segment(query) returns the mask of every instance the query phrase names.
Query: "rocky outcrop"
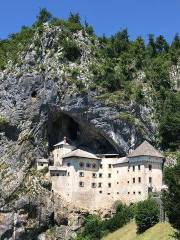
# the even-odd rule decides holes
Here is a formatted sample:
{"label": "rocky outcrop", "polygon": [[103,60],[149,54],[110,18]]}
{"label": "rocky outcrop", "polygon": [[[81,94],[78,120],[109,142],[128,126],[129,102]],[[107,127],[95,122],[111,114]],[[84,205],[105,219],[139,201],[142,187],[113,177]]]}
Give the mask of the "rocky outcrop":
{"label": "rocky outcrop", "polygon": [[[0,73],[0,199],[0,233],[1,239],[34,239],[39,236],[39,239],[68,239],[82,225],[84,216],[88,213],[65,211],[65,207],[60,202],[56,205],[50,191],[41,183],[46,176],[40,175],[34,170],[34,163],[36,158],[49,157],[53,145],[65,135],[76,145],[96,153],[118,152],[122,157],[146,138],[154,142],[156,130],[156,124],[153,118],[153,109],[132,102],[127,105],[121,103],[113,105],[97,98],[98,92],[88,87],[93,77],[89,66],[97,61],[92,46],[99,42],[92,43],[92,39],[87,35],[83,35],[81,31],[73,35],[73,39],[81,50],[81,55],[77,62],[63,61],[63,49],[60,45],[55,51],[56,44],[63,30],[58,27],[50,28],[46,23],[41,37],[36,33],[28,51],[21,54],[21,62],[14,65],[10,62],[5,70]],[[83,90],[78,86],[79,81],[84,86]],[[40,43],[39,48],[35,44],[37,39]]]}

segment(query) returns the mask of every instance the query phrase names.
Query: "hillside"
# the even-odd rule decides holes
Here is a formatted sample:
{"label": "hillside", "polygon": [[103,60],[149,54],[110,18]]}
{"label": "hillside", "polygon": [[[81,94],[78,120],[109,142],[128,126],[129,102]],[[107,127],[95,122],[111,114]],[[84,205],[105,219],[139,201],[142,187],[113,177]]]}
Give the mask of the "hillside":
{"label": "hillside", "polygon": [[142,141],[146,139],[161,150],[174,151],[174,157],[179,148],[180,116],[179,70],[180,44],[180,37],[176,35],[171,45],[161,36],[154,38],[151,34],[147,45],[141,37],[132,42],[129,38],[127,28],[110,37],[97,37],[91,25],[81,23],[79,14],[71,14],[67,20],[57,19],[43,8],[32,27],[23,27],[19,33],[11,34],[8,39],[0,40],[0,180],[0,238],[9,240],[15,233],[18,239],[35,239],[46,232],[56,229],[57,239],[64,239],[66,235],[71,236],[81,227],[87,212],[83,212],[68,205],[51,193],[51,181],[45,176],[46,172],[37,172],[35,168],[35,162],[37,158],[47,158],[52,161],[52,147],[65,136],[77,146],[94,153],[117,153],[121,156],[125,156],[129,151],[136,148]]}
{"label": "hillside", "polygon": [[114,232],[103,238],[103,240],[155,240],[153,239],[160,240],[173,240],[172,234],[173,236],[174,231],[171,226],[167,223],[159,223],[152,227],[142,234],[138,236],[136,233],[136,224],[133,222],[131,222],[120,229]]}

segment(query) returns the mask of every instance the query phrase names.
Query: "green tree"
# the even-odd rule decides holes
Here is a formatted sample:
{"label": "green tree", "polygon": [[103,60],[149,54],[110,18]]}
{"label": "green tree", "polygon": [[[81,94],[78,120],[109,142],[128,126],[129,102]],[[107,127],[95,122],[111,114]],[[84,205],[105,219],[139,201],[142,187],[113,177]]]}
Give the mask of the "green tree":
{"label": "green tree", "polygon": [[128,31],[129,30],[125,29],[121,31],[114,35],[116,36],[112,37],[111,42],[112,40],[112,45],[114,53],[115,56],[119,56],[123,51],[127,51],[129,46],[129,40]]}
{"label": "green tree", "polygon": [[52,14],[45,8],[41,8],[43,9],[40,9],[39,15],[37,17],[37,23],[36,21],[37,25],[40,25],[44,23],[49,22],[52,18]]}
{"label": "green tree", "polygon": [[133,50],[131,50],[132,52],[133,57],[134,55],[136,67],[138,69],[142,69],[145,61],[145,44],[143,39],[141,38],[143,37],[138,37],[132,45],[131,49]]}
{"label": "green tree", "polygon": [[80,18],[80,17],[79,13],[74,13],[70,12],[70,15],[68,19],[69,22],[74,23],[81,25]]}
{"label": "green tree", "polygon": [[176,34],[170,48],[170,57],[173,64],[177,65],[180,55],[180,38],[178,34]]}
{"label": "green tree", "polygon": [[149,34],[149,39],[147,47],[147,53],[150,58],[157,56],[156,55],[156,43],[155,45],[154,35],[153,34]]}
{"label": "green tree", "polygon": [[169,167],[166,168],[164,172],[164,179],[165,183],[168,187],[168,190],[165,190],[163,193],[162,199],[164,204],[165,210],[167,214],[169,221],[172,225],[173,227],[177,229],[178,233],[178,239],[180,239],[180,200],[179,202],[180,196],[180,157],[179,157],[177,165]]}
{"label": "green tree", "polygon": [[155,42],[156,48],[158,53],[167,53],[169,49],[169,46],[167,42],[163,36],[161,35],[159,35],[156,39],[156,44]]}
{"label": "green tree", "polygon": [[139,234],[145,231],[156,224],[159,220],[159,208],[155,200],[151,199],[147,199],[147,200],[137,203],[136,210],[135,218],[138,229],[137,228]]}

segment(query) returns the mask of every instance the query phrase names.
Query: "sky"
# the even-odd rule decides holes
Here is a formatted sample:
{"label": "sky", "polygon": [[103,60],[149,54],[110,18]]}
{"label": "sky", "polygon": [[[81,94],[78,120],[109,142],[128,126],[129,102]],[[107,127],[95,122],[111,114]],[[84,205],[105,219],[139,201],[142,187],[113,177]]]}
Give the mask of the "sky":
{"label": "sky", "polygon": [[156,36],[161,34],[164,35],[169,42],[173,39],[175,33],[180,33],[180,0],[0,0],[0,39],[7,38],[8,35],[19,31],[22,25],[31,26],[39,12],[40,8],[47,8],[54,16],[66,19],[70,12],[79,12],[83,22],[85,20],[93,26],[96,33],[99,36],[104,35],[109,36],[124,28],[128,28],[129,35],[131,39],[135,39],[136,37],[141,35],[144,39],[148,39],[148,34],[152,33]]}

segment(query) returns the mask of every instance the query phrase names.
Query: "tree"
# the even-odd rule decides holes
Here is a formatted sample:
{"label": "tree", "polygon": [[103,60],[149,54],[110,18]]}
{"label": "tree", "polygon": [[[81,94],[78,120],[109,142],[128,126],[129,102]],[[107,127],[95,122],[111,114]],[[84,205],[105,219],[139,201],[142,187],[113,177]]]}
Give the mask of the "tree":
{"label": "tree", "polygon": [[37,17],[37,22],[35,22],[39,25],[43,24],[44,23],[49,22],[52,18],[52,14],[49,12],[48,11],[46,8],[41,8],[43,9],[40,9],[39,15]]}
{"label": "tree", "polygon": [[137,38],[133,44],[132,47],[132,53],[136,61],[136,66],[138,69],[142,69],[144,61],[145,61],[145,44],[143,39],[141,38],[143,37],[137,37]]}
{"label": "tree", "polygon": [[74,23],[81,25],[80,18],[80,17],[79,13],[74,13],[70,12],[70,15],[68,19],[69,22]]}
{"label": "tree", "polygon": [[113,39],[112,37],[112,43],[114,51],[115,56],[119,56],[123,51],[127,51],[129,44],[129,40],[128,31],[129,30],[126,29],[122,30],[123,31],[117,33],[114,37]]}
{"label": "tree", "polygon": [[149,57],[151,58],[156,56],[156,46],[154,38],[154,35],[153,34],[149,34],[149,39],[147,47],[147,52]]}
{"label": "tree", "polygon": [[156,45],[157,52],[160,53],[167,53],[169,48],[169,46],[167,42],[162,35],[159,35],[156,39],[155,45]]}
{"label": "tree", "polygon": [[180,239],[180,200],[179,202],[180,196],[180,156],[177,163],[177,165],[166,168],[164,172],[164,177],[165,183],[168,187],[168,190],[166,190],[163,192],[163,196],[162,198],[167,216],[168,216],[169,221],[172,225],[173,227],[177,229],[178,233],[178,239]]}
{"label": "tree", "polygon": [[178,34],[176,34],[170,48],[170,57],[173,64],[177,65],[180,54],[180,38]]}
{"label": "tree", "polygon": [[147,199],[147,200],[137,203],[135,218],[138,229],[138,233],[141,233],[145,231],[156,224],[159,220],[159,208],[155,200],[151,199]]}

